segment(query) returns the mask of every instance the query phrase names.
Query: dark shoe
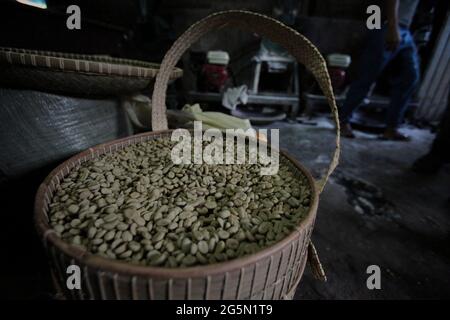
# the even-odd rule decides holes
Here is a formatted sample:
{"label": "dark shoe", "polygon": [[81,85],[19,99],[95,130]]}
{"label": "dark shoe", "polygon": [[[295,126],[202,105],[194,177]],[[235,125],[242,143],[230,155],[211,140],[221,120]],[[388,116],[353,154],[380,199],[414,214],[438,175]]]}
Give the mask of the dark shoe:
{"label": "dark shoe", "polygon": [[412,170],[417,173],[428,174],[434,174],[438,172],[442,166],[443,166],[444,162],[441,158],[436,156],[431,153],[429,153],[415,161],[412,167]]}
{"label": "dark shoe", "polygon": [[340,127],[340,130],[341,136],[348,138],[355,138],[355,136],[352,129],[351,125],[348,123],[342,123]]}
{"label": "dark shoe", "polygon": [[412,139],[408,136],[403,134],[396,129],[393,129],[389,128],[385,130],[381,137],[383,140],[402,141],[409,141]]}

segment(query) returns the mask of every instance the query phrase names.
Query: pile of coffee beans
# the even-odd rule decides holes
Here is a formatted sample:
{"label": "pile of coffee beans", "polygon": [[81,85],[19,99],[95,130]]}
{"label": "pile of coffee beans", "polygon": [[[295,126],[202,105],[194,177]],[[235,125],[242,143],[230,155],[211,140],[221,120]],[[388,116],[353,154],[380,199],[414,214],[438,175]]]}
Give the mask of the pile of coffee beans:
{"label": "pile of coffee beans", "polygon": [[51,200],[49,215],[51,227],[61,238],[75,245],[81,246],[91,253],[136,264],[174,268],[217,263],[254,253],[273,244],[292,232],[308,212],[312,195],[307,178],[299,173],[295,173],[281,158],[278,174],[265,176],[260,175],[261,164],[208,165],[204,164],[174,165],[171,159],[171,150],[175,143],[165,138],[135,144],[110,154],[106,154],[75,167],[62,181]]}

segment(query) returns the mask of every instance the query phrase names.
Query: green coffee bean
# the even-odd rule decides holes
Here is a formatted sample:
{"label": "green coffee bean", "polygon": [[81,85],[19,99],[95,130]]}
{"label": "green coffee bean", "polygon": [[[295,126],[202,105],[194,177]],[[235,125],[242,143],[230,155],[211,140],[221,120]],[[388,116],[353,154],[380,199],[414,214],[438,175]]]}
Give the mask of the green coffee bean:
{"label": "green coffee bean", "polygon": [[233,226],[226,230],[231,234],[234,234],[238,232],[239,230],[239,225],[234,225],[236,226]]}
{"label": "green coffee bean", "polygon": [[132,254],[132,250],[128,250],[119,255],[119,257],[123,259],[126,258],[130,257]]}
{"label": "green coffee bean", "polygon": [[70,225],[74,228],[75,228],[81,224],[81,221],[78,219],[73,219],[70,223]]}
{"label": "green coffee bean", "polygon": [[71,228],[69,231],[70,234],[74,235],[78,235],[80,234],[80,230],[75,228]]}
{"label": "green coffee bean", "polygon": [[215,248],[216,244],[216,239],[214,238],[210,238],[209,240],[208,247],[208,251],[213,252]]}
{"label": "green coffee bean", "polygon": [[116,239],[112,242],[111,247],[113,249],[114,249],[120,245],[123,241],[122,239]]}
{"label": "green coffee bean", "polygon": [[125,230],[122,234],[122,240],[126,242],[128,242],[132,241],[133,237],[134,236],[130,233],[132,232],[126,231]]}
{"label": "green coffee bean", "polygon": [[200,262],[202,264],[207,264],[208,262],[208,261],[204,255],[202,255],[202,254],[199,250],[195,256],[198,262]]}
{"label": "green coffee bean", "polygon": [[192,224],[197,220],[197,216],[192,216],[188,218],[184,221],[184,225],[186,228],[191,227]]}
{"label": "green coffee bean", "polygon": [[113,192],[108,188],[102,188],[101,191],[101,193],[107,195],[107,194],[111,194]]}
{"label": "green coffee bean", "polygon": [[95,227],[99,228],[101,226],[104,224],[104,220],[100,218],[101,219],[97,219],[94,223]]}
{"label": "green coffee bean", "polygon": [[[64,226],[60,225],[56,225],[55,227],[54,225],[54,229],[56,232],[61,234],[65,229]],[[96,231],[96,230],[94,227],[94,236]],[[88,230],[88,234],[89,235],[93,232],[90,232],[90,234]],[[93,236],[89,236],[91,238],[93,238]]]}
{"label": "green coffee bean", "polygon": [[72,244],[79,245],[81,244],[81,237],[79,235],[75,235],[72,239]]}
{"label": "green coffee bean", "polygon": [[164,254],[159,254],[158,252],[158,254],[152,257],[149,262],[151,266],[158,266],[164,263],[167,258],[168,257]]}
{"label": "green coffee bean", "polygon": [[209,246],[207,242],[203,240],[198,243],[198,250],[203,254],[207,254],[209,250]]}
{"label": "green coffee bean", "polygon": [[160,250],[162,248],[163,244],[164,241],[162,240],[160,241],[155,244],[154,243],[154,248],[158,250]]}
{"label": "green coffee bean", "polygon": [[93,245],[99,245],[103,243],[104,241],[103,239],[97,238],[95,239],[94,239],[91,241]]}
{"label": "green coffee bean", "polygon": [[225,165],[174,165],[171,160],[171,151],[174,144],[170,139],[162,138],[127,146],[110,154],[101,155],[74,168],[56,189],[49,205],[49,223],[61,239],[74,244],[85,246],[87,250],[109,258],[130,261],[137,264],[176,268],[224,261],[256,252],[286,237],[306,217],[312,197],[307,178],[293,171],[283,157],[277,175],[260,176],[261,164]]}
{"label": "green coffee bean", "polygon": [[98,252],[106,252],[107,248],[108,250],[108,245],[105,243],[101,244],[98,248]]}
{"label": "green coffee bean", "polygon": [[188,238],[184,238],[182,243],[181,248],[184,253],[189,253],[191,249],[191,242]]}
{"label": "green coffee bean", "polygon": [[233,249],[237,249],[239,245],[239,241],[235,239],[234,239],[230,238],[232,239],[227,239],[226,242],[226,247]]}
{"label": "green coffee bean", "polygon": [[[191,217],[195,215],[195,212],[192,211],[184,211],[179,214],[179,218],[182,220],[184,220]],[[186,210],[186,208],[184,209]]]}
{"label": "green coffee bean", "polygon": [[227,257],[225,253],[217,253],[219,254],[215,254],[214,258],[218,260],[216,261],[223,261],[227,259]]}
{"label": "green coffee bean", "polygon": [[102,228],[107,230],[111,230],[115,228],[117,226],[118,222],[117,220],[114,221],[106,223],[105,222],[102,226]]}
{"label": "green coffee bean", "polygon": [[155,235],[152,239],[154,243],[158,242],[162,240],[164,238],[165,234],[164,232],[159,231],[159,232],[155,234]]}
{"label": "green coffee bean", "polygon": [[204,233],[200,231],[196,230],[197,231],[193,231],[192,235],[194,239],[198,240],[202,240],[204,237]]}
{"label": "green coffee bean", "polygon": [[209,209],[213,209],[217,207],[217,203],[214,201],[207,201],[206,200],[205,207]]}
{"label": "green coffee bean", "polygon": [[145,218],[144,220],[142,217],[138,216],[134,216],[133,219],[139,227],[140,226],[145,226],[146,224]]}
{"label": "green coffee bean", "polygon": [[132,208],[126,208],[123,212],[124,216],[129,219],[132,219],[137,214],[136,209]]}
{"label": "green coffee bean", "polygon": [[174,222],[172,223],[168,226],[169,231],[170,230],[174,230],[178,228],[178,223]]}
{"label": "green coffee bean", "polygon": [[198,249],[198,245],[194,243],[192,243],[190,247],[190,252],[193,256],[194,255],[197,253]]}
{"label": "green coffee bean", "polygon": [[157,221],[156,224],[158,226],[166,226],[170,224],[170,220],[168,219],[161,219]]}
{"label": "green coffee bean", "polygon": [[125,243],[124,243],[120,245],[114,249],[114,253],[116,254],[120,254],[126,251],[127,248]]}
{"label": "green coffee bean", "polygon": [[258,227],[258,232],[261,234],[266,234],[272,227],[271,223],[269,222],[262,222]]}
{"label": "green coffee bean", "polygon": [[166,250],[170,253],[174,251],[175,249],[175,247],[173,243],[169,241],[170,242],[167,242],[165,246]]}
{"label": "green coffee bean", "polygon": [[180,263],[185,256],[185,254],[181,252],[182,253],[177,254],[175,257],[175,258],[178,264],[179,263]]}
{"label": "green coffee bean", "polygon": [[114,221],[118,218],[116,214],[112,213],[111,213],[107,215],[103,218],[105,222],[110,222]]}
{"label": "green coffee bean", "polygon": [[132,241],[128,243],[128,247],[134,252],[136,252],[140,250],[141,249],[141,245],[137,242],[136,241]]}
{"label": "green coffee bean", "polygon": [[229,232],[228,232],[224,230],[219,230],[218,233],[219,238],[224,239],[228,239],[230,235]]}
{"label": "green coffee bean", "polygon": [[216,246],[215,253],[216,254],[220,253],[224,250],[226,246],[224,241],[219,241]]}
{"label": "green coffee bean", "polygon": [[76,214],[79,210],[79,206],[74,204],[71,204],[67,209],[69,213],[74,214]]}
{"label": "green coffee bean", "polygon": [[219,212],[219,216],[223,219],[224,219],[228,218],[231,214],[230,210],[221,210],[223,211]]}
{"label": "green coffee bean", "polygon": [[105,241],[109,241],[113,239],[115,235],[116,232],[113,230],[111,230],[107,232],[104,236]]}
{"label": "green coffee bean", "polygon": [[185,256],[182,260],[182,264],[187,265],[185,266],[190,266],[194,264],[195,264],[196,260],[196,258],[192,255],[189,255]]}
{"label": "green coffee bean", "polygon": [[160,255],[160,252],[157,250],[151,250],[147,253],[146,257],[148,260],[152,260],[155,257]]}
{"label": "green coffee bean", "polygon": [[131,223],[130,228],[130,232],[132,235],[136,235],[138,226],[136,223]]}

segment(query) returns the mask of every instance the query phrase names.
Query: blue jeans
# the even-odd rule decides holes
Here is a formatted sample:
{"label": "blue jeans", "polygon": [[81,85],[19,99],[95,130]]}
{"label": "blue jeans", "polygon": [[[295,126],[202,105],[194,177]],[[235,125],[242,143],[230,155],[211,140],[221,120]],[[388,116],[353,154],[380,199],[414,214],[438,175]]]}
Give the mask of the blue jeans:
{"label": "blue jeans", "polygon": [[357,76],[351,84],[344,103],[340,111],[340,119],[342,123],[348,123],[354,110],[358,107],[366,96],[371,86],[376,80],[387,64],[395,58],[398,65],[396,72],[392,77],[390,84],[391,86],[390,105],[387,111],[386,123],[388,127],[395,128],[401,123],[410,98],[419,80],[419,60],[416,47],[411,34],[407,28],[403,27],[399,27],[400,31],[401,41],[398,47],[395,51],[388,51],[385,47],[385,37],[387,30],[386,24],[382,29],[369,31],[367,43],[361,56],[357,70]]}

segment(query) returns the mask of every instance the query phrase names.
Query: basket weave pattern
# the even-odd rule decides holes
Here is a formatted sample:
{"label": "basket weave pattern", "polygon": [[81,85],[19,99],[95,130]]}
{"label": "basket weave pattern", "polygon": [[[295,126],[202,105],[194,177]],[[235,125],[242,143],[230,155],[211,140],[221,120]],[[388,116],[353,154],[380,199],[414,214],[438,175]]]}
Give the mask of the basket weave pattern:
{"label": "basket weave pattern", "polygon": [[[71,94],[93,95],[113,95],[129,93],[133,93],[148,87],[153,84],[153,80],[158,72],[159,65],[142,61],[117,58],[104,56],[79,54],[0,47],[0,82],[9,85],[47,91],[53,91]],[[170,73],[170,79],[176,79],[182,75],[182,71],[177,68],[173,68]]]}
{"label": "basket weave pattern", "polygon": [[[76,299],[283,299],[297,286],[306,264],[308,245],[313,226],[317,201],[312,200],[312,206],[306,220],[290,237],[258,253],[256,259],[250,256],[218,264],[227,269],[223,274],[215,265],[172,270],[128,265],[123,262],[108,260],[94,255],[62,241],[48,225],[49,204],[56,189],[70,171],[86,161],[96,158],[103,154],[112,153],[132,144],[163,137],[170,137],[170,131],[165,133],[147,133],[105,144],[90,149],[72,158],[55,169],[39,189],[35,209],[43,213],[37,221],[38,231],[42,234],[55,279],[59,287],[67,298]],[[82,273],[82,290],[66,290],[66,268],[72,264],[80,266]],[[299,165],[282,152],[281,163],[290,167],[296,175],[307,175],[312,186],[312,179]],[[110,264],[115,264],[119,269],[123,267],[125,272],[107,272]],[[192,275],[189,277],[183,277],[184,273]],[[139,271],[143,271],[144,275],[138,275]]]}
{"label": "basket weave pattern", "polygon": [[[52,69],[55,70],[81,72],[97,74],[150,78],[154,78],[158,71],[159,65],[155,63],[151,63],[135,60],[117,58],[95,55],[88,55],[58,52],[30,50],[26,49],[0,47],[0,61],[13,65],[20,65]],[[176,69],[172,77],[177,77],[181,75],[181,70]]]}
{"label": "basket weave pattern", "polygon": [[[310,242],[318,205],[318,198],[329,176],[337,165],[339,154],[339,127],[337,110],[325,61],[316,48],[305,38],[297,32],[275,20],[262,15],[243,11],[228,11],[211,15],[190,27],[173,45],[164,58],[157,75],[152,98],[152,125],[154,132],[138,135],[115,141],[92,148],[73,157],[55,169],[47,178],[39,188],[35,204],[35,218],[38,231],[43,238],[51,263],[55,282],[66,298],[81,299],[291,299],[303,273],[307,259],[313,264],[313,274],[325,278],[314,247]],[[100,257],[62,241],[48,225],[48,207],[54,191],[66,175],[76,166],[88,160],[138,142],[169,136],[172,131],[168,131],[165,101],[167,86],[171,72],[186,49],[208,31],[226,26],[232,26],[259,33],[282,45],[314,75],[327,98],[336,122],[336,148],[331,162],[324,178],[317,184],[308,172],[293,158],[284,152],[280,151],[280,162],[290,167],[295,176],[306,176],[312,193],[309,211],[293,232],[278,242],[254,254],[211,265],[174,269],[133,265]],[[82,270],[82,290],[66,290],[66,269],[69,264],[77,264]]]}

